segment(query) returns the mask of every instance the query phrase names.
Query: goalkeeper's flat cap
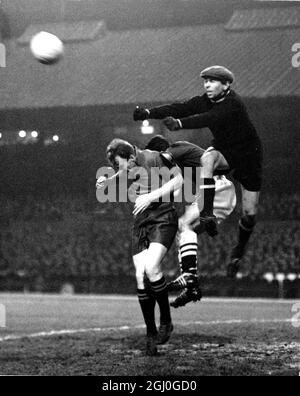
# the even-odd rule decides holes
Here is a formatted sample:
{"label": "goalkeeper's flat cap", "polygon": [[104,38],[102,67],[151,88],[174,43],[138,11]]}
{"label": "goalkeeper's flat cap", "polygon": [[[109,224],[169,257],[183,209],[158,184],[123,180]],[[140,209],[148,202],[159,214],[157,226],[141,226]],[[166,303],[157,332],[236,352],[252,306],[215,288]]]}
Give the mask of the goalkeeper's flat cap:
{"label": "goalkeeper's flat cap", "polygon": [[230,70],[223,66],[212,66],[205,69],[200,73],[200,77],[205,78],[211,78],[222,82],[223,83],[227,82],[232,83],[234,82],[234,75]]}

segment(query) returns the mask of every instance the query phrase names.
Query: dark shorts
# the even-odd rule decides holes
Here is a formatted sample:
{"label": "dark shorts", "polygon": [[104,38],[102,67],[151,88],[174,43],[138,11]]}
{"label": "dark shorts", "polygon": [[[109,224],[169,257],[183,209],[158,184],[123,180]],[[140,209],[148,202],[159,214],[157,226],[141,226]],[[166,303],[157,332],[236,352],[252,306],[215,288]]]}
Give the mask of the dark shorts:
{"label": "dark shorts", "polygon": [[220,151],[223,155],[227,161],[230,167],[233,171],[232,175],[246,190],[254,192],[259,192],[262,186],[263,160],[263,152],[262,147],[260,142],[250,144],[246,147],[234,151],[231,149],[226,149],[221,147],[216,149]]}
{"label": "dark shorts", "polygon": [[132,230],[132,254],[133,256],[141,252],[149,247],[150,243],[159,243],[166,247],[169,250],[175,238],[178,228],[178,220],[177,213],[173,205],[164,203],[157,206],[152,209],[149,209],[136,217]]}

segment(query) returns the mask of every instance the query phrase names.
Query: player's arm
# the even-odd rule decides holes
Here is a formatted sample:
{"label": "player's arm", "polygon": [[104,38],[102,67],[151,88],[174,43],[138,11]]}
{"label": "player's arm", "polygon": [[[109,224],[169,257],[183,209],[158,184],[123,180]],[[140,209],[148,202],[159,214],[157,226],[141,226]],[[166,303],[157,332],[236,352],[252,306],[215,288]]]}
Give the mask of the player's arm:
{"label": "player's arm", "polygon": [[180,190],[181,187],[183,183],[183,177],[180,168],[176,166],[170,170],[174,176],[172,179],[167,182],[161,187],[155,190],[150,193],[152,202],[160,199],[161,198],[167,197],[174,193],[175,191]]}
{"label": "player's arm", "polygon": [[[183,178],[181,169],[178,166],[175,160],[176,154],[176,150],[172,152],[168,150],[160,153],[160,162],[161,160],[160,166],[169,169],[168,173],[167,178],[164,178],[165,184],[161,188],[156,190],[153,194],[157,196],[156,199],[158,199],[167,196],[167,198],[171,194],[175,196],[179,195],[183,184]],[[169,180],[169,175],[172,174],[174,179]]]}
{"label": "player's arm", "polygon": [[150,193],[139,196],[136,201],[133,213],[135,215],[141,213],[150,206],[151,203],[165,197],[170,197],[173,193],[175,194],[179,192],[182,186],[183,182],[183,177],[180,168],[177,165],[169,170],[175,176],[161,187],[157,189],[150,192]]}
{"label": "player's arm", "polygon": [[118,178],[122,176],[126,171],[124,170],[119,170],[119,171],[110,177],[102,176],[99,177],[96,182],[96,187],[97,189],[101,189],[106,187],[113,182]]}
{"label": "player's arm", "polygon": [[151,109],[137,107],[135,110],[133,115],[134,121],[150,119],[163,119],[167,117],[182,118],[190,116],[194,114],[198,114],[202,111],[205,111],[205,103],[203,97],[195,97],[187,101],[181,102],[176,102],[171,104],[150,108]]}
{"label": "player's arm", "polygon": [[190,115],[192,116],[180,118],[168,117],[164,119],[164,123],[170,131],[176,131],[180,129],[200,129],[206,127],[210,127],[217,124],[222,124],[224,121],[238,112],[238,108],[233,108],[229,106],[224,105],[224,106],[215,107],[208,111],[200,114]]}

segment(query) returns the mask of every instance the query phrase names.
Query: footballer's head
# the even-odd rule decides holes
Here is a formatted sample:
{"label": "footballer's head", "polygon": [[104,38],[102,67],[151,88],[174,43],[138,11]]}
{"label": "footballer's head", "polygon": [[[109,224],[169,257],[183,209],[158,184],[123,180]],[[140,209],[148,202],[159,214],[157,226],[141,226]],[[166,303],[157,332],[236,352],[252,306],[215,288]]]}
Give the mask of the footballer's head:
{"label": "footballer's head", "polygon": [[204,78],[204,86],[207,96],[213,101],[223,96],[229,92],[231,84],[234,82],[234,74],[230,70],[223,66],[212,66],[205,69],[200,73],[200,77]]}
{"label": "footballer's head", "polygon": [[128,170],[135,166],[136,155],[134,146],[128,142],[124,140],[120,139],[115,139],[111,141],[106,150],[106,155],[107,159],[111,166],[115,169],[124,170]]}
{"label": "footballer's head", "polygon": [[170,147],[170,143],[169,142],[166,138],[161,135],[156,135],[150,140],[145,148],[146,149],[160,152],[165,151]]}

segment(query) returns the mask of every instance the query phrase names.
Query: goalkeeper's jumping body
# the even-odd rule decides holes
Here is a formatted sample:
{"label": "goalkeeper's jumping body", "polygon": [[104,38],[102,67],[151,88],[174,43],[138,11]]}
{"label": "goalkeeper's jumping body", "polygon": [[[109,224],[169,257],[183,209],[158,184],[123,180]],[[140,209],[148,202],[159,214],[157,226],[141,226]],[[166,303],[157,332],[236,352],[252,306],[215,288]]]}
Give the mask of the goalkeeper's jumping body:
{"label": "goalkeeper's jumping body", "polygon": [[248,242],[256,224],[256,218],[260,193],[262,184],[262,163],[263,159],[262,144],[245,106],[240,97],[231,89],[231,85],[234,81],[234,76],[232,72],[223,66],[212,66],[202,71],[200,75],[204,80],[205,93],[201,96],[196,96],[189,100],[184,102],[156,107],[150,109],[138,108],[134,111],[134,120],[157,119],[162,119],[167,128],[172,131],[177,131],[181,129],[199,129],[207,127],[211,130],[214,138],[212,145],[202,156],[202,162],[204,173],[204,182],[202,187],[204,191],[204,206],[200,214],[200,221],[211,228],[216,227],[216,219],[213,213],[213,205],[215,193],[215,183],[213,176],[215,169],[228,169],[233,170],[233,176],[242,186],[242,198],[243,214],[239,224],[239,239],[231,254],[231,261],[228,266],[228,275],[233,278],[239,270],[239,262],[244,255]]}

